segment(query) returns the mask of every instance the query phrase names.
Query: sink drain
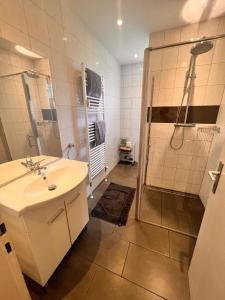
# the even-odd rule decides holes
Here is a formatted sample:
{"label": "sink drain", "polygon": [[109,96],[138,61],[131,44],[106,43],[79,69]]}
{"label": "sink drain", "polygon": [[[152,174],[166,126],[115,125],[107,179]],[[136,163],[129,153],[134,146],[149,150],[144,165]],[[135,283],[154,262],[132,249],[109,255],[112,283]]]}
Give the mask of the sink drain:
{"label": "sink drain", "polygon": [[51,191],[55,190],[57,187],[55,184],[50,185],[48,186],[48,190]]}

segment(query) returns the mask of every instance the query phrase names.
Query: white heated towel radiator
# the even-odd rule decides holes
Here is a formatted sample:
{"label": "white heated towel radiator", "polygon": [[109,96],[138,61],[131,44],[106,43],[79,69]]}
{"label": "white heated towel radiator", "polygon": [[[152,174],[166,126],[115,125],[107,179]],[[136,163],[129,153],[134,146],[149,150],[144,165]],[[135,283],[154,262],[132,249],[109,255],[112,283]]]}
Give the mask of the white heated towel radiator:
{"label": "white heated towel radiator", "polygon": [[101,80],[102,89],[101,98],[98,98],[87,96],[86,89],[86,68],[82,65],[82,77],[83,87],[84,103],[85,109],[86,129],[86,135],[88,143],[88,148],[89,170],[89,183],[92,188],[92,183],[94,178],[101,172],[107,169],[106,165],[105,154],[105,142],[95,147],[95,122],[106,119],[105,118],[104,95],[104,82],[103,77],[101,77],[102,81]]}

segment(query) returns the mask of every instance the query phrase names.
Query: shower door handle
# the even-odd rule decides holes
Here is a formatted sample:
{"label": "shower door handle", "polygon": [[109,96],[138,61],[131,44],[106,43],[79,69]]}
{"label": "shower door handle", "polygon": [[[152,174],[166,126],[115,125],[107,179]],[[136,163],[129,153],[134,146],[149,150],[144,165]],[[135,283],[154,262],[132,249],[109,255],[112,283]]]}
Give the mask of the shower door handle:
{"label": "shower door handle", "polygon": [[220,179],[220,175],[221,176],[224,164],[221,162],[220,162],[217,170],[215,171],[209,171],[208,173],[211,179],[214,183],[212,189],[212,193],[213,191],[214,195],[217,189],[218,184]]}

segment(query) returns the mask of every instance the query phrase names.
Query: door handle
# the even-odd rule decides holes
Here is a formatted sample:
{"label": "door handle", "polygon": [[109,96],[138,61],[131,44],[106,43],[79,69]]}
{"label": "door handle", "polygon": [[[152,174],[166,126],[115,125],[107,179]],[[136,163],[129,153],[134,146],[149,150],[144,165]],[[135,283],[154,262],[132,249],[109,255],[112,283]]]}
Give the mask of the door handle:
{"label": "door handle", "polygon": [[224,164],[221,162],[220,162],[217,170],[215,171],[209,171],[208,173],[211,179],[214,183],[212,189],[212,191],[215,195],[215,191],[216,192],[220,177],[221,176]]}
{"label": "door handle", "polygon": [[216,171],[209,171],[208,173],[212,181],[215,181],[216,180],[216,176],[220,174],[220,172]]}

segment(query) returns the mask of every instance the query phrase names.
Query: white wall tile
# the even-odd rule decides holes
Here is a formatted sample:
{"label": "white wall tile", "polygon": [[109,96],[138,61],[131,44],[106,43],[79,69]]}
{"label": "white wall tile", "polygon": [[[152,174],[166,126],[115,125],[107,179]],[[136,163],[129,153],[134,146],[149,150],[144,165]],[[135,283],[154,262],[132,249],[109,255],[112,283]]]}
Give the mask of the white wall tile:
{"label": "white wall tile", "polygon": [[150,70],[152,71],[161,70],[162,66],[163,50],[159,50],[155,51],[152,51],[150,55]]}
{"label": "white wall tile", "polygon": [[180,42],[180,38],[181,30],[180,28],[173,28],[175,29],[170,29],[165,31],[165,35],[164,44],[170,44]]}
{"label": "white wall tile", "polygon": [[211,66],[209,77],[208,84],[211,85],[221,84],[225,84],[225,63],[213,63]]}
{"label": "white wall tile", "polygon": [[27,33],[26,22],[23,5],[23,0],[8,0],[6,1],[1,1],[0,6],[0,19],[9,24],[15,27],[25,33]]}
{"label": "white wall tile", "polygon": [[220,105],[222,100],[224,89],[224,85],[210,85],[206,87],[206,92],[204,101],[204,105]]}
{"label": "white wall tile", "polygon": [[142,78],[142,64],[138,63],[139,64],[130,64],[121,66],[121,83],[120,94],[121,92],[120,109],[121,113],[120,118],[120,125],[121,137],[125,137],[131,140],[135,145],[135,160],[138,161],[139,151],[138,152],[139,146],[139,141],[140,119],[141,100]]}
{"label": "white wall tile", "polygon": [[154,32],[150,34],[150,46],[153,47],[160,46],[164,44],[165,35],[163,31],[159,31],[161,32]]}
{"label": "white wall tile", "polygon": [[177,64],[178,54],[178,48],[173,47],[173,48],[164,49],[162,55],[162,68],[163,70],[167,69],[176,68]]}
{"label": "white wall tile", "polygon": [[161,88],[159,91],[158,95],[157,104],[159,106],[166,106],[172,101],[170,100],[174,98],[173,97],[174,90],[171,88]]}
{"label": "white wall tile", "polygon": [[38,39],[40,41],[45,44],[49,44],[49,38],[47,26],[47,19],[45,14],[43,10],[28,0],[24,0],[25,14],[28,26],[28,31],[30,35],[34,38]]}
{"label": "white wall tile", "polygon": [[175,86],[176,88],[178,87],[182,87],[183,89],[184,83],[184,82],[187,70],[186,68],[178,68],[176,69],[175,80]]}
{"label": "white wall tile", "polygon": [[221,17],[220,19],[219,17],[219,26],[218,24],[217,34],[224,34],[225,30],[225,17]]}
{"label": "white wall tile", "polygon": [[225,38],[221,39],[218,39],[215,44],[215,48],[213,58],[213,63],[225,62]]}
{"label": "white wall tile", "polygon": [[160,88],[173,88],[174,86],[175,81],[176,69],[171,69],[167,70],[162,70],[160,78]]}
{"label": "white wall tile", "polygon": [[196,39],[198,36],[198,29],[199,25],[197,24],[193,24],[189,25],[181,27],[181,41],[186,41]]}
{"label": "white wall tile", "polygon": [[197,86],[206,85],[208,81],[210,69],[210,65],[199,65],[201,66],[196,66],[196,73],[195,86]]}
{"label": "white wall tile", "polygon": [[217,34],[219,26],[219,18],[214,18],[216,19],[213,19],[203,22],[202,21],[199,25],[198,35],[200,39],[201,38],[205,36],[213,36]]}
{"label": "white wall tile", "polygon": [[177,67],[180,68],[188,68],[190,61],[191,56],[190,55],[190,51],[192,47],[192,45],[185,45],[181,46],[177,49],[179,50],[178,57]]}
{"label": "white wall tile", "polygon": [[[81,90],[80,81],[76,79],[80,76],[81,64],[82,62],[99,72],[105,79],[107,136],[106,151],[106,159],[109,166],[109,172],[118,161],[118,147],[120,136],[120,68],[118,63],[114,57],[109,53],[74,12],[69,5],[69,1],[63,1],[63,6],[60,0],[9,0],[0,2],[0,32],[1,36],[34,51],[41,55],[50,59],[51,72],[56,89],[55,94],[57,106],[59,113],[60,134],[62,147],[63,150],[68,143],[75,143],[79,152],[73,154],[73,158],[82,159],[87,160],[87,150],[84,138],[85,134],[84,121],[83,123],[84,116],[79,109],[75,109],[78,105],[78,98],[81,99],[80,92]],[[101,181],[103,177],[98,177],[95,182],[94,185]],[[62,37],[67,37],[67,41],[62,41]],[[137,95],[139,94],[136,90],[132,91]],[[108,126],[108,124],[114,124],[114,126]],[[96,64],[97,60],[99,63],[98,67]],[[8,68],[9,73],[13,71]]]}

